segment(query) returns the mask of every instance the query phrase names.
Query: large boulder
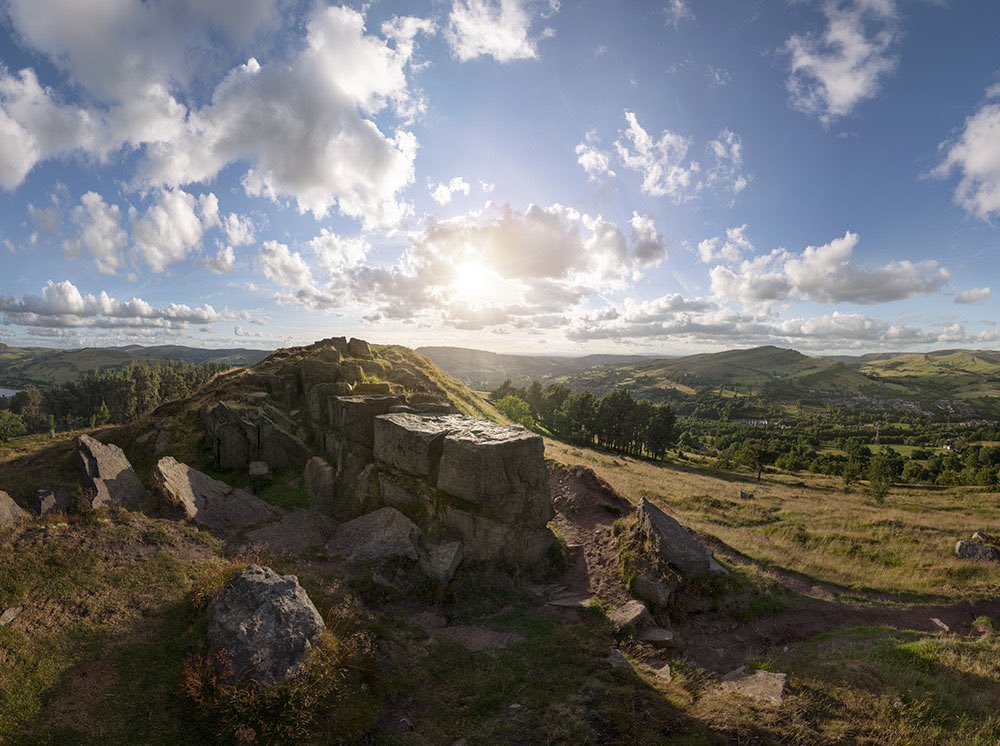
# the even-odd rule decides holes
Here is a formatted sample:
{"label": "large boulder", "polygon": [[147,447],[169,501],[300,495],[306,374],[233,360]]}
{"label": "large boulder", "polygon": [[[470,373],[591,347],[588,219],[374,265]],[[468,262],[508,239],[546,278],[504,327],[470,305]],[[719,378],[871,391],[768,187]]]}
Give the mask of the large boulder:
{"label": "large boulder", "polygon": [[215,659],[223,662],[229,674],[269,685],[288,681],[302,672],[306,656],[317,643],[325,627],[324,621],[295,576],[280,576],[269,568],[251,565],[233,577],[210,602],[207,608],[207,646]]}
{"label": "large boulder", "polygon": [[966,541],[962,540],[957,542],[955,548],[956,555],[962,558],[978,561],[989,562],[1000,562],[1000,551],[986,544],[976,541]]}
{"label": "large boulder", "polygon": [[114,507],[123,507],[130,510],[137,510],[149,494],[120,447],[110,444],[104,444],[87,434],[79,436],[77,443],[77,453],[84,491],[92,497],[93,508]]}
{"label": "large boulder", "polygon": [[304,471],[304,477],[307,491],[313,504],[322,507],[329,507],[333,505],[335,500],[335,481],[336,473],[334,468],[322,457],[314,456],[306,464]]}
{"label": "large boulder", "polygon": [[645,498],[641,498],[636,514],[636,528],[638,539],[648,547],[664,562],[675,568],[684,578],[692,578],[720,572],[721,568],[714,560],[711,552],[697,541],[673,518]]}
{"label": "large boulder", "polygon": [[544,527],[554,514],[548,486],[548,472],[544,459],[544,445],[541,437],[522,428],[466,418],[466,426],[447,435],[444,440],[436,484],[438,489],[483,508],[503,523],[534,527]]}
{"label": "large boulder", "polygon": [[462,538],[464,559],[474,562],[504,562],[515,565],[534,566],[545,562],[555,542],[554,534],[547,528],[532,528],[508,524],[447,504],[442,507],[442,523],[449,533]]}
{"label": "large boulder", "polygon": [[430,416],[413,413],[391,413],[374,418],[374,458],[392,468],[407,474],[420,477],[436,476],[437,468],[443,452],[445,437],[450,433],[462,428],[467,418],[452,416]]}
{"label": "large boulder", "polygon": [[10,495],[4,491],[0,490],[0,528],[13,528],[28,520],[31,516],[13,501]]}
{"label": "large boulder", "polygon": [[411,520],[394,508],[386,507],[367,514],[341,525],[326,546],[326,550],[329,554],[342,557],[350,561],[385,560],[400,557],[413,560],[420,559],[419,546],[422,532]]}
{"label": "large boulder", "polygon": [[364,340],[355,338],[351,338],[347,344],[346,352],[350,356],[362,359],[370,359],[372,356],[372,351],[369,344]]}
{"label": "large boulder", "polygon": [[282,510],[261,500],[245,490],[234,488],[170,457],[164,457],[158,462],[153,478],[156,490],[168,503],[180,509],[186,517],[207,530],[225,536],[230,536],[244,529],[274,520],[284,514]]}

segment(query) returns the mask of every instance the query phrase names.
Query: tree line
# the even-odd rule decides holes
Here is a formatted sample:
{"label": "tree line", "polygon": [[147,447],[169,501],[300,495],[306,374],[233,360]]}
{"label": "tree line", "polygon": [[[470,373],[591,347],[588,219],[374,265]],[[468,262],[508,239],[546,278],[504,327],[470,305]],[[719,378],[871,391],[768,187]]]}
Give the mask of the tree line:
{"label": "tree line", "polygon": [[25,434],[129,422],[151,411],[164,402],[186,397],[227,366],[216,364],[201,365],[184,361],[171,361],[164,363],[133,361],[123,368],[85,373],[76,380],[62,384],[42,387],[28,386],[10,398],[0,398],[0,441]]}
{"label": "tree line", "polygon": [[663,458],[674,441],[676,416],[668,405],[656,405],[644,400],[638,400],[625,388],[614,389],[599,398],[587,391],[574,392],[563,384],[550,384],[544,387],[537,380],[522,388],[516,387],[508,380],[490,394],[490,398],[501,412],[510,419],[527,427],[542,426],[563,440],[580,445],[594,445],[624,455]]}

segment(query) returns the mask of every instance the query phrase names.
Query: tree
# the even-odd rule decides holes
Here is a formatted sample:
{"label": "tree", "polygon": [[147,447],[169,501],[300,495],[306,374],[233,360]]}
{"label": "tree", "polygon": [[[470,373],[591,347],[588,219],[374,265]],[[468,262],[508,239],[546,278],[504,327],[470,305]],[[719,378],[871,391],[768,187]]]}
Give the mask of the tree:
{"label": "tree", "polygon": [[27,431],[26,423],[22,417],[6,409],[0,410],[0,441],[6,442],[12,438],[24,435]]}
{"label": "tree", "polygon": [[529,406],[524,400],[517,396],[507,395],[499,400],[496,404],[497,409],[505,416],[512,421],[525,427],[531,427],[534,423]]}
{"label": "tree", "polygon": [[885,454],[878,454],[871,459],[868,470],[868,491],[877,503],[882,503],[888,494],[893,482],[893,465],[889,457]]}
{"label": "tree", "polygon": [[676,420],[676,416],[669,406],[659,406],[654,408],[647,430],[646,441],[647,450],[656,459],[662,458],[673,441]]}

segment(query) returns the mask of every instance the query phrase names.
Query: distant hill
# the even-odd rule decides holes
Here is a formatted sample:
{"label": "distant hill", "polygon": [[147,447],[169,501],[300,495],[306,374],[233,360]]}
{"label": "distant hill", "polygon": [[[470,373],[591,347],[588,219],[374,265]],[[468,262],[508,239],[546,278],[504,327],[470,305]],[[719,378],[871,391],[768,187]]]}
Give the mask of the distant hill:
{"label": "distant hill", "polygon": [[16,388],[31,384],[45,385],[66,383],[86,372],[123,368],[133,361],[164,362],[175,360],[203,364],[215,363],[236,367],[251,365],[266,357],[271,351],[248,349],[206,349],[173,345],[145,347],[135,345],[122,347],[74,349],[70,350],[43,348],[16,348],[0,343],[0,384]]}
{"label": "distant hill", "polygon": [[417,348],[418,352],[426,357],[439,367],[475,390],[489,390],[495,388],[508,379],[520,386],[537,379],[542,380],[579,373],[593,367],[642,362],[650,358],[639,355],[589,355],[580,357],[513,355],[457,347],[430,346]]}
{"label": "distant hill", "polygon": [[980,410],[985,406],[992,408],[1000,403],[1000,352],[992,351],[957,350],[944,350],[926,353],[904,353],[889,355],[868,355],[861,359],[858,369],[862,374],[900,385],[925,397],[950,398],[975,403]]}

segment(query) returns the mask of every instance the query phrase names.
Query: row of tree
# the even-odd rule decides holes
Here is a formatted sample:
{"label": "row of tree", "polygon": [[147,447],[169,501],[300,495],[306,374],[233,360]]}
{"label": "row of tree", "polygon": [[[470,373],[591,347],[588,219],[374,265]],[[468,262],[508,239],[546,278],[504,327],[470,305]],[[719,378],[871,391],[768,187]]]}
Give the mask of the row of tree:
{"label": "row of tree", "polygon": [[514,387],[509,380],[491,393],[491,399],[507,417],[528,427],[539,424],[564,440],[583,445],[595,445],[625,455],[662,458],[674,442],[676,418],[671,407],[636,399],[626,389],[615,389],[600,397],[586,391],[576,392],[561,384],[551,384],[544,387],[537,381],[524,388]]}
{"label": "row of tree", "polygon": [[201,365],[183,361],[160,363],[133,361],[124,368],[86,373],[75,381],[46,387],[29,386],[8,399],[0,398],[0,439],[7,439],[26,432],[33,433],[131,421],[151,411],[164,402],[188,396],[226,366],[216,364]]}

